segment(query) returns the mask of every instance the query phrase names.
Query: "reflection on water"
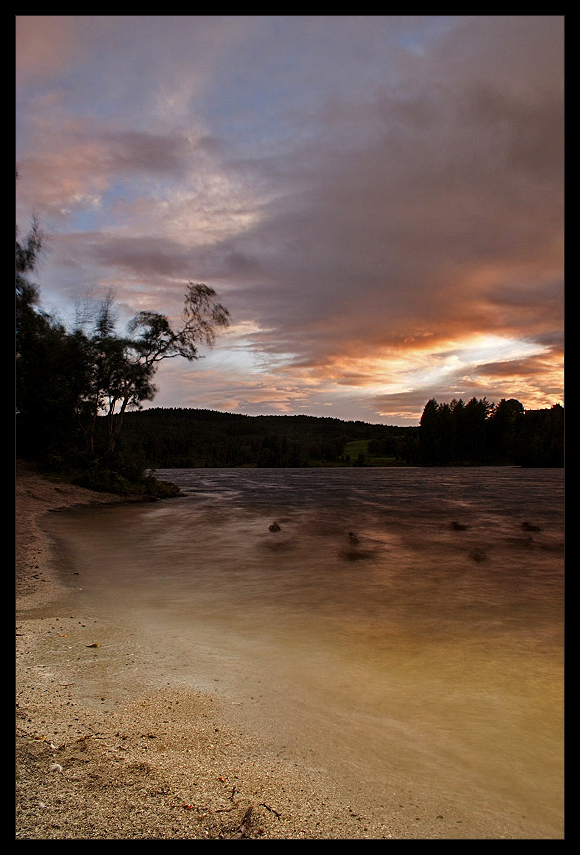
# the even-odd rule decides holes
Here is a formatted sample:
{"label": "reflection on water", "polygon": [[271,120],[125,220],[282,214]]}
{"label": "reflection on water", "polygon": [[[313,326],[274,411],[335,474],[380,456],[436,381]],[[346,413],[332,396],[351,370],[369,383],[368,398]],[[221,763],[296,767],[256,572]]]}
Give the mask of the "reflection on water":
{"label": "reflection on water", "polygon": [[66,544],[72,567],[82,567],[83,596],[147,630],[156,640],[160,670],[200,684],[219,676],[222,690],[254,700],[259,725],[282,731],[287,742],[311,737],[320,743],[320,760],[331,763],[333,751],[354,775],[385,775],[385,769],[399,767],[417,775],[437,775],[438,786],[450,792],[475,786],[490,799],[501,798],[537,821],[548,836],[562,833],[563,471],[494,468],[457,470],[169,470],[156,473],[180,485],[185,497],[151,505],[82,510],[56,516],[51,522],[52,533]]}

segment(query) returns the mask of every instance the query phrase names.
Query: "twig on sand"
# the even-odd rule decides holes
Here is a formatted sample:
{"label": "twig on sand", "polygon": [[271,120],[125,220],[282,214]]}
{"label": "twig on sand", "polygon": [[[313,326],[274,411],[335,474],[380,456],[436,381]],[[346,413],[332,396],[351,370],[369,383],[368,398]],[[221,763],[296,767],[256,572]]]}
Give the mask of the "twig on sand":
{"label": "twig on sand", "polygon": [[237,830],[235,837],[236,839],[240,839],[246,837],[248,832],[252,814],[254,808],[252,804],[246,811],[241,824]]}

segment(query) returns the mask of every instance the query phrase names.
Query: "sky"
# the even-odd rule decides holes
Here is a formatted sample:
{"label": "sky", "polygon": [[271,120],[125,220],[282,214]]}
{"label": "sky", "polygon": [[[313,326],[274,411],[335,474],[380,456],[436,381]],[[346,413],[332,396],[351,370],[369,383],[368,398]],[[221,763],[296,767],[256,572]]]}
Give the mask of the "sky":
{"label": "sky", "polygon": [[303,414],[405,426],[418,424],[426,401],[517,398],[528,410],[563,402],[564,284],[564,18],[560,16],[16,16],[16,221],[22,238],[36,215],[47,240],[35,275],[44,309],[70,324],[80,306],[94,305],[113,293],[121,326],[140,310],[156,311],[179,323],[187,282],[208,284],[230,312],[230,326],[193,364],[181,359],[163,361],[156,377],[157,397],[147,406],[199,408],[245,414]]}

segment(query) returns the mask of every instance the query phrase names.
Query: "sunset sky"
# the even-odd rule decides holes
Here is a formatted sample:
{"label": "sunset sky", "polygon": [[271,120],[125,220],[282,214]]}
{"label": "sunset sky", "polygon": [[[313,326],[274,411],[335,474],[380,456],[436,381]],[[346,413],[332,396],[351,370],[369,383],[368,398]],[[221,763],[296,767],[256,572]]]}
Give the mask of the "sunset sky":
{"label": "sunset sky", "polygon": [[188,281],[210,284],[231,313],[231,327],[199,361],[168,360],[157,373],[158,394],[150,406],[200,408],[250,414],[307,414],[398,425],[417,425],[427,399],[518,398],[528,410],[563,402],[564,253],[564,18],[555,16],[20,16],[16,17],[16,218],[23,237],[35,212],[48,241],[36,274],[44,308],[72,323],[76,306],[115,293],[121,325],[143,308],[178,319]]}

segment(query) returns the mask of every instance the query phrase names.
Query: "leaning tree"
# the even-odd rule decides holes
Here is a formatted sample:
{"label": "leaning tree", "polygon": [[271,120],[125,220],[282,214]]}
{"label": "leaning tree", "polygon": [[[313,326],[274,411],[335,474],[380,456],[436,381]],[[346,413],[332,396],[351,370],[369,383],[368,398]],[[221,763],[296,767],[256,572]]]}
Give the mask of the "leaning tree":
{"label": "leaning tree", "polygon": [[81,403],[81,411],[89,452],[94,453],[94,433],[98,414],[104,414],[107,419],[107,445],[103,458],[105,463],[109,461],[122,428],[124,414],[129,407],[140,407],[143,402],[152,399],[157,391],[152,382],[161,361],[179,356],[191,361],[200,358],[200,346],[213,346],[219,329],[229,326],[229,311],[216,298],[215,290],[205,284],[189,282],[186,290],[180,327],[175,329],[166,316],[153,312],[140,312],[130,321],[125,335],[119,336],[115,331],[113,300],[109,296],[102,304],[92,332],[88,337],[92,352],[91,386]]}

